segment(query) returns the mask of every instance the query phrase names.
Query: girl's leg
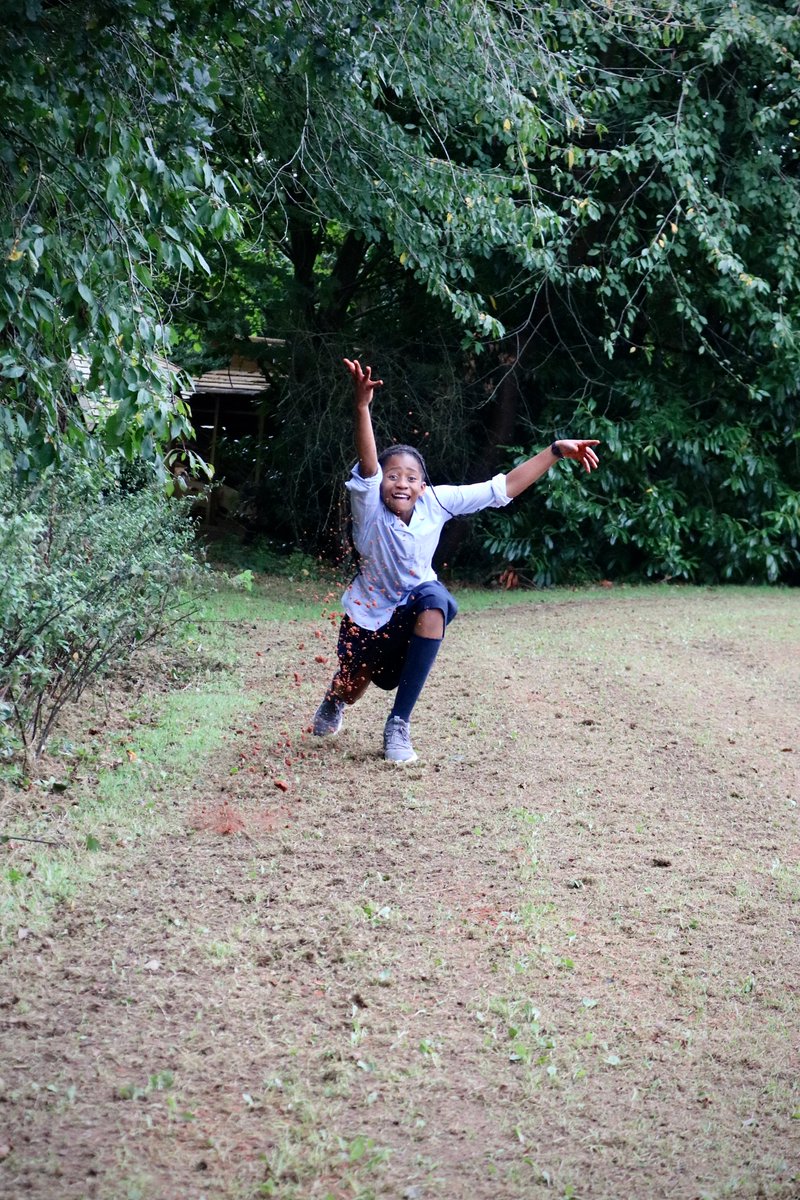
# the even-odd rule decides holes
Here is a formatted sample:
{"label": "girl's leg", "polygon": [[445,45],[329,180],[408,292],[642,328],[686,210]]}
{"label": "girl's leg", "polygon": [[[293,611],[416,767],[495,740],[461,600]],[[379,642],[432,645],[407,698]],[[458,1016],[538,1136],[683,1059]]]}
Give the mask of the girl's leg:
{"label": "girl's leg", "polygon": [[337,699],[349,705],[353,704],[361,697],[371,681],[371,671],[367,665],[354,669],[342,665],[333,678],[325,698]]}
{"label": "girl's leg", "polygon": [[445,616],[443,610],[431,608],[420,613],[416,620],[390,717],[398,717],[408,724],[413,710],[437,656],[444,636]]}
{"label": "girl's leg", "polygon": [[312,731],[317,736],[331,736],[338,733],[342,725],[344,707],[355,703],[367,688],[371,679],[371,667],[364,654],[364,631],[345,618],[341,625],[337,651],[339,666],[313,718]]}
{"label": "girl's leg", "polygon": [[357,673],[340,669],[334,677],[324,697],[313,718],[312,731],[317,736],[330,736],[338,733],[342,725],[344,707],[355,703],[367,688],[370,681],[370,672],[365,666]]}
{"label": "girl's leg", "polygon": [[440,649],[446,626],[457,614],[456,601],[438,580],[422,584],[409,601],[416,606],[416,616],[401,673],[393,708],[384,729],[384,755],[387,761],[398,763],[413,763],[417,758],[410,737],[410,717]]}

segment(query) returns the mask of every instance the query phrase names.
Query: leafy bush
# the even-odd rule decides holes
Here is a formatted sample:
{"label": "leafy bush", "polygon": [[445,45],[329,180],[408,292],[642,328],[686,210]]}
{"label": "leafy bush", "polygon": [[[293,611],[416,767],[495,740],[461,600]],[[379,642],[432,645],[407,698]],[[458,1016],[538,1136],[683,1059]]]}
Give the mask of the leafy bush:
{"label": "leafy bush", "polygon": [[[589,398],[577,406],[568,436],[599,437],[601,468],[589,478],[573,467],[555,467],[524,502],[487,520],[485,544],[492,556],[525,572],[540,586],[605,576],[623,579],[676,579],[700,583],[748,582],[765,583],[793,582],[800,569],[800,490],[798,486],[795,417],[775,404],[753,405],[748,425],[717,401],[703,399],[702,388],[655,377],[648,381],[628,381],[627,388],[609,396],[603,407]],[[515,450],[520,461],[536,450]]]}
{"label": "leafy bush", "polygon": [[30,763],[41,754],[62,706],[77,698],[90,682],[126,660],[135,648],[155,638],[187,612],[179,585],[195,564],[190,552],[194,534],[181,504],[170,501],[153,485],[126,492],[114,480],[83,468],[35,489],[22,489],[4,481],[0,486],[0,749],[6,755],[20,742]]}
{"label": "leafy bush", "polygon": [[206,547],[209,560],[215,566],[238,569],[244,574],[253,572],[292,579],[297,578],[318,578],[324,570],[323,561],[296,548],[282,544],[262,535],[242,540],[227,538],[223,541],[209,539]]}

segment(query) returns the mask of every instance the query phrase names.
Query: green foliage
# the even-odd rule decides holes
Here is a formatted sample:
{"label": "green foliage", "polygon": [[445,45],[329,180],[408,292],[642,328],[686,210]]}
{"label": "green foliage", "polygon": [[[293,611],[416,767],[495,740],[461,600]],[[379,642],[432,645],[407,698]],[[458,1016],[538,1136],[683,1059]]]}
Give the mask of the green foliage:
{"label": "green foliage", "polygon": [[[584,549],[615,537],[605,567],[650,575],[719,571],[717,577],[783,578],[793,570],[791,532],[798,477],[794,410],[800,383],[799,278],[800,236],[796,109],[800,29],[799,15],[762,1],[684,0],[671,6],[579,0],[535,6],[462,3],[409,8],[401,3],[299,3],[252,6],[226,41],[237,57],[227,102],[237,115],[215,139],[222,160],[241,169],[246,241],[208,252],[215,278],[184,310],[186,344],[202,351],[250,333],[286,338],[286,348],[264,356],[270,392],[269,472],[260,500],[284,536],[309,544],[342,522],[334,495],[350,452],[349,414],[339,357],[353,348],[375,361],[388,383],[375,405],[379,437],[426,442],[437,478],[472,478],[502,466],[498,445],[535,436],[544,445],[557,424],[580,436],[579,417],[601,413],[619,424],[622,440],[649,446],[662,409],[675,442],[676,478],[668,445],[654,476],[652,450],[626,472],[604,465],[604,477],[620,490],[591,503],[549,502],[558,562],[545,544],[535,567],[536,578],[600,569]],[[734,454],[735,430],[753,425],[763,440],[763,467],[751,470]],[[721,461],[695,474],[680,467],[694,442]],[[698,530],[710,494],[715,515],[713,534]]]}
{"label": "green foliage", "polygon": [[[94,460],[110,449],[159,462],[158,449],[189,432],[187,409],[178,394],[183,383],[160,358],[169,348],[164,290],[171,289],[173,304],[194,272],[210,270],[199,248],[209,229],[220,237],[237,225],[227,200],[230,182],[210,161],[211,123],[220,101],[220,76],[195,34],[200,5],[181,4],[180,14],[130,1],[106,7],[79,0],[55,7],[30,0],[21,8],[4,4],[4,35],[0,49],[0,255],[0,469],[31,481],[72,451]],[[88,411],[79,394],[85,390],[99,398]],[[88,383],[76,371],[76,363],[86,364]]]}
{"label": "green foliage", "polygon": [[[523,309],[557,307],[567,317],[574,292],[596,305],[600,322],[573,309],[609,354],[632,337],[650,298],[667,301],[671,318],[699,337],[706,333],[708,299],[729,318],[738,316],[774,349],[791,349],[796,290],[795,247],[797,129],[793,126],[800,19],[756,0],[732,7],[719,0],[685,0],[668,8],[631,1],[609,5],[583,0],[527,8],[469,1],[415,8],[412,22],[404,4],[297,1],[291,5],[255,4],[221,30],[218,41],[229,72],[228,104],[237,117],[216,133],[215,145],[247,182],[241,201],[250,238],[235,251],[225,305],[238,297],[237,318],[243,325],[264,315],[320,335],[340,329],[344,315],[375,279],[396,298],[407,274],[471,331],[470,343],[522,329]],[[278,316],[289,299],[289,321]],[[261,85],[244,89],[244,77]]]}
{"label": "green foliage", "polygon": [[157,636],[187,612],[179,590],[186,572],[195,566],[190,552],[193,534],[179,503],[168,501],[155,485],[125,494],[110,476],[102,488],[95,473],[73,473],[33,489],[14,486],[6,480],[0,486],[0,656],[0,732],[6,754],[17,737],[31,760],[41,753],[62,706],[78,697],[88,683],[125,662],[133,650]]}
{"label": "green foliage", "polygon": [[[110,449],[157,461],[161,447],[187,436],[187,412],[162,356],[221,364],[251,336],[277,340],[249,344],[269,379],[266,452],[226,452],[243,477],[264,459],[256,501],[273,538],[336,551],[341,545],[340,481],[352,451],[343,352],[373,359],[388,382],[375,407],[379,438],[421,442],[438,479],[476,478],[499,469],[503,444],[549,441],[554,427],[606,435],[603,483],[547,500],[552,525],[504,515],[499,538],[541,578],[599,570],[719,578],[790,578],[796,567],[797,395],[800,390],[800,187],[797,170],[800,14],[765,0],[681,0],[668,6],[639,0],[556,0],[543,6],[468,0],[412,7],[397,0],[224,1],[209,22],[200,0],[156,10],[138,0],[70,0],[56,8],[32,0],[9,20],[0,59],[0,246],[0,469],[33,479],[74,452],[97,461]],[[88,362],[91,407],[80,400],[75,358]],[[609,421],[632,458],[619,459]]]}
{"label": "green foliage", "polygon": [[585,478],[571,463],[554,468],[542,485],[543,503],[533,496],[487,520],[485,545],[500,561],[518,564],[539,585],[584,578],[673,578],[697,582],[730,581],[774,582],[795,577],[800,569],[800,489],[786,414],[777,421],[778,410],[765,405],[753,410],[746,424],[732,405],[729,410],[703,393],[707,379],[671,381],[652,375],[644,381],[630,378],[626,392],[608,397],[604,410],[591,398],[578,405],[574,423],[600,439],[601,470]]}

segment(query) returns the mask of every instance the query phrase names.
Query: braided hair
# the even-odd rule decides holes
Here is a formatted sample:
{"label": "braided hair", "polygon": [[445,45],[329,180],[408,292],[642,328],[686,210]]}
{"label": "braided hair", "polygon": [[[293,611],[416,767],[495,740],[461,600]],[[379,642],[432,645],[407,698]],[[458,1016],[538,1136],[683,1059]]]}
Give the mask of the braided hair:
{"label": "braided hair", "polygon": [[424,458],[418,449],[412,446],[404,444],[395,444],[383,450],[378,456],[378,462],[382,471],[386,462],[392,456],[405,454],[414,458],[419,464],[423,480],[430,489],[439,506],[452,517],[455,516],[439,499],[430,480]]}

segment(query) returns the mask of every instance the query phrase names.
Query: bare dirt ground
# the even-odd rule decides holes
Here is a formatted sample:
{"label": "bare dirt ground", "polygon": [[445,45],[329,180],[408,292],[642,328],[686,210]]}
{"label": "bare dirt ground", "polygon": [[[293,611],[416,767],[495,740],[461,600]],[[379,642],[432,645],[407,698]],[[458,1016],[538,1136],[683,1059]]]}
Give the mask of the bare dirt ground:
{"label": "bare dirt ground", "polygon": [[461,613],[413,718],[420,764],[394,769],[378,753],[388,697],[374,690],[352,711],[338,740],[322,743],[308,736],[308,722],[332,669],[335,634],[329,622],[299,620],[240,628],[242,712],[220,751],[156,797],[170,818],[164,835],[121,848],[102,877],[57,913],[50,930],[13,945],[3,964],[0,1194],[46,1200],[112,1200],[393,1197],[399,1200],[800,1198],[799,932],[800,594],[793,592],[612,589]]}

